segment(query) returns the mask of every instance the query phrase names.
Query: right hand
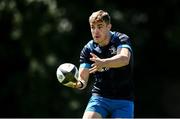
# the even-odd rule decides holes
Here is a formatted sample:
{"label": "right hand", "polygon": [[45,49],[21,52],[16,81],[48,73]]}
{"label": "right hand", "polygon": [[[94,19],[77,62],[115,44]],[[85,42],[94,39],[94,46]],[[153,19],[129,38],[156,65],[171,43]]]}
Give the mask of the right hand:
{"label": "right hand", "polygon": [[76,87],[76,83],[78,82],[70,82],[72,81],[69,82],[65,84],[62,85],[72,88],[75,88]]}
{"label": "right hand", "polygon": [[69,82],[65,84],[64,85],[71,88],[80,88],[81,86],[81,85],[80,81],[74,82],[70,82],[72,81]]}

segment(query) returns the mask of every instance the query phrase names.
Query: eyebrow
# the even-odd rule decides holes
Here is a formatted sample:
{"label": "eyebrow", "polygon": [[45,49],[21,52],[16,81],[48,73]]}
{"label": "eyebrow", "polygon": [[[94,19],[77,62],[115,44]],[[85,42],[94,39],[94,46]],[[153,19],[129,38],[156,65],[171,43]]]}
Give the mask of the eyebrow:
{"label": "eyebrow", "polygon": [[[96,25],[98,26],[103,26],[103,24],[101,23],[99,24]],[[96,26],[93,24],[91,25],[89,26]]]}
{"label": "eyebrow", "polygon": [[103,26],[103,24],[99,24],[96,26]]}

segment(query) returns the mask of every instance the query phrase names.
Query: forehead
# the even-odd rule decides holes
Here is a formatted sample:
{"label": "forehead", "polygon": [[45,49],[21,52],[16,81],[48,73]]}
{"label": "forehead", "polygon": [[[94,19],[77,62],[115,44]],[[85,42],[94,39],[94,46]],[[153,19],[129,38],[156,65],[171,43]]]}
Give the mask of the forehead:
{"label": "forehead", "polygon": [[94,22],[90,22],[91,27],[92,26],[96,26],[105,25],[107,24],[103,21],[98,21]]}

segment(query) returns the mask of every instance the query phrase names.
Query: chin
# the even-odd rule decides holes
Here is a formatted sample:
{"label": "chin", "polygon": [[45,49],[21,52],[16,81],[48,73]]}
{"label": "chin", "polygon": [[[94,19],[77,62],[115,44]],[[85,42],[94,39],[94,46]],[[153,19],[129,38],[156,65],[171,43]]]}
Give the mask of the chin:
{"label": "chin", "polygon": [[94,40],[95,43],[99,43],[99,40],[95,39]]}

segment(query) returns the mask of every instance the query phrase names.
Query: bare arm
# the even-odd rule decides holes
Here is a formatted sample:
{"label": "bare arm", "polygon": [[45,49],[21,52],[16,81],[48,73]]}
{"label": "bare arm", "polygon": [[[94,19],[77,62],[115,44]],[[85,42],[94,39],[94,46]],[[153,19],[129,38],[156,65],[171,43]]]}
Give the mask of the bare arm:
{"label": "bare arm", "polygon": [[130,57],[131,55],[131,51],[130,53],[129,49],[125,48],[120,48],[117,50],[117,54],[114,56],[109,58],[101,59],[94,54],[92,53],[91,52],[92,58],[89,59],[95,63],[92,64],[92,68],[90,69],[90,73],[93,73],[99,70],[100,70],[105,67],[111,68],[115,68],[125,66],[129,64]]}
{"label": "bare arm", "polygon": [[113,56],[114,57],[104,59],[104,65],[103,63],[104,66],[102,67],[107,67],[112,68],[121,67],[129,64],[130,56],[131,55],[130,51],[126,48],[122,48],[117,50],[117,55]]}
{"label": "bare arm", "polygon": [[79,71],[78,81],[77,84],[75,88],[84,89],[86,87],[89,77],[89,69],[85,68],[81,68],[80,66]]}

